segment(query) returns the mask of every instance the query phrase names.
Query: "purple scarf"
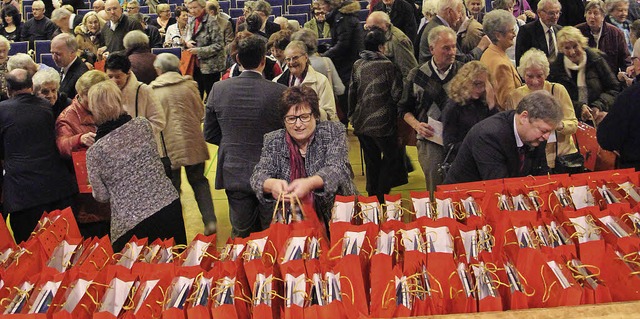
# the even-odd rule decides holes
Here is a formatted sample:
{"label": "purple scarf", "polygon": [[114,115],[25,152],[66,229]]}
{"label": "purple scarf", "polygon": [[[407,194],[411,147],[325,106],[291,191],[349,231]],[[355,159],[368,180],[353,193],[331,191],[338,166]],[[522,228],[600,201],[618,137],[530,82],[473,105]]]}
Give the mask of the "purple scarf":
{"label": "purple scarf", "polygon": [[300,152],[298,145],[294,142],[289,133],[285,133],[285,138],[289,152],[291,173],[290,174],[290,181],[296,180],[296,179],[308,177],[305,169],[304,160]]}

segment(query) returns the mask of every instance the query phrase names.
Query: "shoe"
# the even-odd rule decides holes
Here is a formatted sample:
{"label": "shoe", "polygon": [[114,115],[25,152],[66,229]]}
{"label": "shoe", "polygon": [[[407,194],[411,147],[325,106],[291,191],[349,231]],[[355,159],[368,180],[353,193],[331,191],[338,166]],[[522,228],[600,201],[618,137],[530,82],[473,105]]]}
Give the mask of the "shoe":
{"label": "shoe", "polygon": [[217,222],[213,221],[206,224],[204,231],[204,235],[208,236],[213,234],[217,233]]}

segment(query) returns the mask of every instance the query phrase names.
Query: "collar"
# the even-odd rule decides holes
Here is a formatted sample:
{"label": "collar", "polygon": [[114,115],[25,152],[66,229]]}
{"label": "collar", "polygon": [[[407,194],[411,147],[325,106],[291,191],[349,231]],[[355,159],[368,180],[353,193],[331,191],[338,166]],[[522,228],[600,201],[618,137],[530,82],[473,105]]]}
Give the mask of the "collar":
{"label": "collar", "polygon": [[524,144],[519,135],[517,131],[516,122],[516,118],[518,114],[514,112],[513,126],[514,136],[515,134],[516,145],[519,149],[520,148],[524,146]]}
{"label": "collar", "polygon": [[545,24],[545,23],[540,20],[539,20],[541,25],[542,25],[543,30],[545,34],[547,33],[550,28],[550,27]]}
{"label": "collar", "polygon": [[444,25],[448,27],[450,27],[449,23],[442,17],[440,15],[436,15],[436,19],[437,17],[442,23]]}
{"label": "collar", "polygon": [[448,69],[443,72],[440,71],[437,67],[433,59],[431,59],[431,65],[433,70],[440,79],[443,80],[447,77],[453,66],[453,63],[450,65]]}
{"label": "collar", "polygon": [[242,71],[241,74],[242,75],[246,73],[248,73],[245,75],[252,75],[256,74],[261,76],[259,77],[263,77],[261,72],[254,70],[248,70],[246,69]]}
{"label": "collar", "polygon": [[73,15],[72,13],[69,19],[69,26],[70,30],[74,31],[73,30],[74,26],[74,20],[76,16],[75,12]]}
{"label": "collar", "polygon": [[78,58],[77,55],[72,62],[65,67],[63,69],[63,73],[65,76],[72,65],[73,65]]}

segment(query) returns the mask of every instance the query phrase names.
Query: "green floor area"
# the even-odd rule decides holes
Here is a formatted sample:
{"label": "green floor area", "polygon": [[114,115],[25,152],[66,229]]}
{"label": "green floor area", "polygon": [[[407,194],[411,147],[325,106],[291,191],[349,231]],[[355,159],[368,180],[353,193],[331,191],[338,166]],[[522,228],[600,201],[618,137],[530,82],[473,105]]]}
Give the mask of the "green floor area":
{"label": "green floor area", "polygon": [[[218,190],[214,189],[214,183],[216,171],[216,161],[217,146],[209,144],[209,149],[212,160],[206,162],[206,167],[210,168],[207,173],[208,178],[211,186],[215,209],[218,220],[218,246],[223,245],[229,237],[231,230],[228,212],[228,205],[226,196],[224,190]],[[196,234],[202,232],[204,227],[201,218],[192,190],[183,172],[182,192],[181,199],[187,234],[187,241],[191,240]],[[425,191],[425,181],[424,176],[417,160],[417,153],[415,147],[407,147],[407,152],[415,168],[413,172],[409,174],[409,183],[393,189],[391,193],[402,193],[405,199],[409,199],[409,192],[414,190]],[[360,149],[358,139],[353,134],[351,129],[348,133],[348,140],[350,149],[349,156],[355,175],[355,182],[358,189],[362,194],[366,194],[365,187],[366,180],[362,173],[363,163],[360,156]]]}

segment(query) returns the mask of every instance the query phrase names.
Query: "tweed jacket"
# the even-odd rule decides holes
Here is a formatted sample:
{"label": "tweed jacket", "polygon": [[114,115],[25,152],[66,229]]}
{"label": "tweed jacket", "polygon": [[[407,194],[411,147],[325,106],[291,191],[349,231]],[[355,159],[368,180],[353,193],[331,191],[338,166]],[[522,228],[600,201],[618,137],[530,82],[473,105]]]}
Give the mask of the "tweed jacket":
{"label": "tweed jacket", "polygon": [[187,26],[187,32],[186,41],[192,40],[196,42],[198,60],[200,69],[203,74],[211,74],[217,72],[224,72],[226,68],[226,58],[224,52],[224,42],[223,33],[217,20],[212,18],[210,15],[205,13],[201,23],[199,24],[198,28],[194,33],[194,28],[196,19],[192,19]]}
{"label": "tweed jacket", "polygon": [[[351,169],[348,158],[348,150],[344,126],[337,122],[318,121],[315,132],[308,147],[305,160],[305,169],[308,176],[318,175],[324,180],[324,188],[313,191],[317,212],[329,220],[334,199],[336,194],[345,195],[351,195],[356,194],[356,189],[353,183]],[[280,129],[264,135],[264,141],[260,160],[254,169],[250,180],[252,188],[262,204],[273,204],[274,200],[272,196],[263,192],[264,182],[269,178],[281,179],[290,182],[291,171],[288,146],[285,140],[286,129]]]}
{"label": "tweed jacket", "polygon": [[165,174],[163,166],[156,148],[157,146],[153,138],[153,131],[149,121],[142,118],[135,118],[104,136],[87,150],[87,167],[90,184],[92,185],[94,198],[100,202],[111,202],[111,241],[115,241],[125,233],[178,198],[177,192]]}

